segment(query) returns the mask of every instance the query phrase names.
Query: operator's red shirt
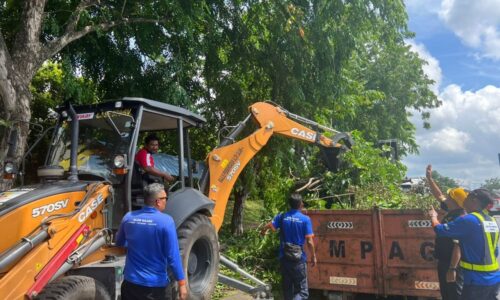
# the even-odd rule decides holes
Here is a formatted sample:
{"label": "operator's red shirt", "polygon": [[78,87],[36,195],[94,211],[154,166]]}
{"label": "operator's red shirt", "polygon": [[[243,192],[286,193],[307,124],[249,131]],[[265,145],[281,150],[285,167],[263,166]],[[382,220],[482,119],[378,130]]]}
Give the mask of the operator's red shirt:
{"label": "operator's red shirt", "polygon": [[143,148],[136,154],[135,159],[139,164],[142,167],[154,167],[154,159],[151,153],[146,150],[148,149]]}

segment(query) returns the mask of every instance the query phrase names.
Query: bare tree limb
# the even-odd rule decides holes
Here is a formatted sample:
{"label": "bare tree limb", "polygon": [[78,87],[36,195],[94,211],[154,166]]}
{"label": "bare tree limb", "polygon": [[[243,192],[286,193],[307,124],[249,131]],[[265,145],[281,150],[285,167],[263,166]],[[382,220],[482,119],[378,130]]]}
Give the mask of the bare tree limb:
{"label": "bare tree limb", "polygon": [[128,0],[124,0],[122,7],[121,13],[121,17],[123,17],[123,15],[127,1]]}
{"label": "bare tree limb", "polygon": [[68,25],[66,27],[65,33],[70,33],[75,32],[77,24],[78,24],[81,14],[82,11],[88,7],[100,3],[100,0],[82,0],[78,5],[75,10],[72,14],[68,21]]}
{"label": "bare tree limb", "polygon": [[292,170],[290,166],[289,168],[289,172],[290,176],[291,177],[293,181],[297,181],[301,178],[299,178],[294,175]]}
{"label": "bare tree limb", "polygon": [[103,23],[95,25],[89,25],[84,27],[78,31],[67,32],[63,35],[47,44],[45,48],[42,52],[43,54],[40,58],[41,63],[59,52],[66,46],[70,43],[81,38],[90,33],[98,31],[98,30],[107,31],[115,27],[122,25],[134,24],[139,23],[151,23],[155,24],[160,23],[164,23],[165,20],[152,19],[144,18],[123,18],[122,20]]}

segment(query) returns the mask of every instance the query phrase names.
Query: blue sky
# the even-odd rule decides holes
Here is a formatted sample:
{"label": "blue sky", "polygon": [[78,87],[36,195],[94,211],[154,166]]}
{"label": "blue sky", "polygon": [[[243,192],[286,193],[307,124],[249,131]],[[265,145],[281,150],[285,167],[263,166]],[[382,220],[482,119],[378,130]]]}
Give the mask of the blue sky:
{"label": "blue sky", "polygon": [[412,119],[417,128],[417,142],[420,146],[420,155],[406,157],[403,162],[408,166],[408,176],[412,177],[423,176],[428,163],[432,164],[434,169],[446,176],[452,177],[468,188],[476,188],[486,179],[500,176],[500,167],[498,155],[500,151],[500,0],[406,0],[410,30],[416,33],[415,39],[408,41],[414,51],[429,63],[423,70],[437,82],[432,88],[443,103],[441,107],[430,111],[432,128],[428,130],[422,129],[422,124],[417,115]]}

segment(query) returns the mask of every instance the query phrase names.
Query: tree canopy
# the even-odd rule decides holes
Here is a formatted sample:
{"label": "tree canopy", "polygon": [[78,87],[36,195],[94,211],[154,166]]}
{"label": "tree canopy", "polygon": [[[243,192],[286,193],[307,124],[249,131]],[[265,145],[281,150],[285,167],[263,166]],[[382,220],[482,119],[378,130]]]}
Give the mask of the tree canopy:
{"label": "tree canopy", "polygon": [[[235,124],[247,115],[247,107],[255,101],[270,100],[297,114],[342,131],[358,130],[362,138],[373,145],[380,139],[396,138],[403,144],[403,153],[416,152],[415,128],[409,119],[411,112],[422,112],[423,124],[427,127],[428,109],[440,104],[428,86],[433,82],[422,72],[423,62],[405,42],[414,36],[407,28],[407,15],[402,1],[283,0],[279,1],[234,0],[224,1],[142,1],[44,0],[40,1],[0,1],[1,51],[6,59],[0,63],[7,67],[0,80],[1,118],[8,124],[18,124],[20,141],[27,136],[27,120],[43,118],[46,109],[67,100],[78,104],[125,96],[146,97],[195,110],[209,119],[206,127],[195,131],[192,140],[193,156],[201,160],[218,142],[218,132],[225,126]],[[244,176],[238,193],[242,198],[251,189],[256,197],[263,197],[278,185],[283,193],[291,184],[284,174],[300,174],[304,176],[323,176],[315,166],[317,151],[296,142],[276,138],[248,168],[262,176]],[[6,156],[9,146],[6,133],[0,146],[2,161]]]}

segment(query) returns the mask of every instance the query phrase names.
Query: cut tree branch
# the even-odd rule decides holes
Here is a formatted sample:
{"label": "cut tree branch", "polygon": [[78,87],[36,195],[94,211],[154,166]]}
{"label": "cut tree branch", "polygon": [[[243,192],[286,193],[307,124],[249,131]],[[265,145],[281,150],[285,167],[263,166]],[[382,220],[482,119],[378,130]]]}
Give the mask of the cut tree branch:
{"label": "cut tree branch", "polygon": [[306,184],[301,187],[298,188],[294,191],[299,192],[301,192],[306,189],[311,189],[315,186],[322,181],[322,179],[318,179],[314,177],[311,177]]}

